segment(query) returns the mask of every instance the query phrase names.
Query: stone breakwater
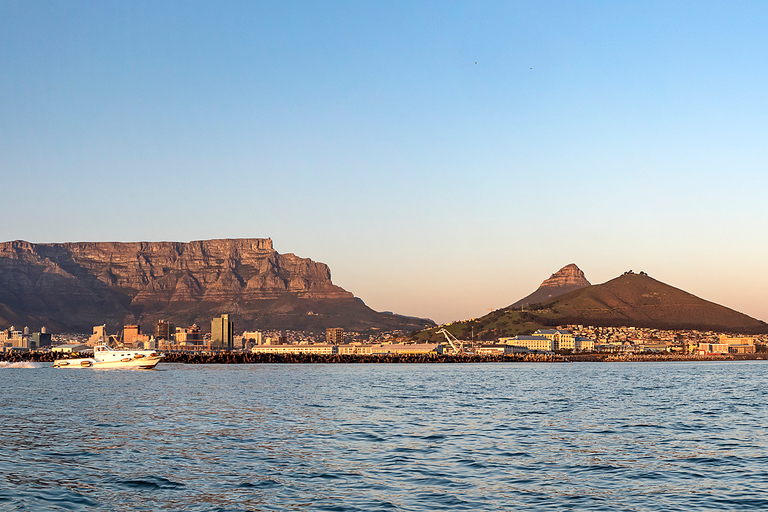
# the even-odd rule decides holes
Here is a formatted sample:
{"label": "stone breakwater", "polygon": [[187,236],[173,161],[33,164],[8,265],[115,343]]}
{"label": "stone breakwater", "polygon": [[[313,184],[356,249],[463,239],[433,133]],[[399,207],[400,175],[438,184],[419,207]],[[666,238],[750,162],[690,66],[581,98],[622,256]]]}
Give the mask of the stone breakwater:
{"label": "stone breakwater", "polygon": [[327,364],[380,363],[468,363],[511,362],[567,362],[563,356],[538,354],[514,355],[481,355],[421,354],[397,354],[365,355],[337,354],[333,355],[313,354],[275,354],[253,353],[223,353],[200,353],[196,354],[180,353],[167,354],[163,362],[168,362],[192,364],[248,364],[271,363],[323,363]]}
{"label": "stone breakwater", "polygon": [[[551,354],[521,354],[509,355],[495,354],[487,355],[411,354],[353,355],[291,354],[275,354],[228,352],[172,352],[165,355],[164,363],[202,364],[279,364],[316,363],[324,364],[389,363],[469,363],[522,362],[651,362],[678,361],[731,361],[768,359],[768,354],[730,354],[701,356],[695,355],[667,354],[579,354],[566,356]],[[46,352],[0,352],[0,361],[11,362],[52,362],[65,356]],[[69,357],[82,357],[79,353]]]}

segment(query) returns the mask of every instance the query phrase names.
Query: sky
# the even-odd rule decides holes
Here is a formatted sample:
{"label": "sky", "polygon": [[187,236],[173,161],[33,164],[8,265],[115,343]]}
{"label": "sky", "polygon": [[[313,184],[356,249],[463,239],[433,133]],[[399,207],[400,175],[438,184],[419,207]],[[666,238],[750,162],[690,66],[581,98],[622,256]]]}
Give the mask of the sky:
{"label": "sky", "polygon": [[21,239],[32,242],[196,240],[218,238],[272,238],[276,250],[328,263],[334,283],[357,295],[373,309],[430,318],[440,323],[477,317],[521,299],[564,265],[575,262],[595,285],[631,269],[768,322],[768,273],[765,269],[768,173],[768,5],[762,1],[350,1],[166,2],[0,0],[0,189],[4,198],[0,218],[0,241]]}

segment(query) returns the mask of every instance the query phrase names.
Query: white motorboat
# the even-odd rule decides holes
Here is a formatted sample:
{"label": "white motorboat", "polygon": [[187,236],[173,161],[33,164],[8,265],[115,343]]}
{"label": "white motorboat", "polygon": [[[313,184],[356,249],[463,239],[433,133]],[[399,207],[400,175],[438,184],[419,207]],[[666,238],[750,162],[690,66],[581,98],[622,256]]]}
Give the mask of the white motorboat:
{"label": "white motorboat", "polygon": [[92,358],[61,359],[56,360],[53,365],[54,368],[134,368],[149,369],[153,368],[165,357],[164,354],[150,350],[116,350],[112,349],[105,344],[99,344],[94,347],[94,354]]}

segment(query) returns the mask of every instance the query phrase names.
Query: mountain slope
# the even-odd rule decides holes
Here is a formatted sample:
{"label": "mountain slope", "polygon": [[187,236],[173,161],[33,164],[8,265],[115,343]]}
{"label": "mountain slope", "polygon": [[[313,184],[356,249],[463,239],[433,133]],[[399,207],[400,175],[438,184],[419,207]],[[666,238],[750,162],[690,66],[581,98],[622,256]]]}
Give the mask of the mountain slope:
{"label": "mountain slope", "polygon": [[697,297],[689,293],[656,280],[644,274],[625,274],[603,284],[582,289],[545,301],[537,312],[540,316],[564,323],[573,323],[610,326],[627,325],[667,329],[693,329],[756,333],[768,331],[768,324],[723,306]]}
{"label": "mountain slope", "polygon": [[324,264],[290,254],[279,254],[273,249],[271,239],[222,239],[184,243],[172,242],[32,244],[22,241],[0,243],[0,325],[27,325],[34,329],[46,324],[50,329],[88,332],[93,325],[106,324],[113,328],[126,324],[140,323],[147,329],[162,318],[182,326],[196,323],[205,329],[212,317],[222,313],[232,313],[238,328],[264,328],[306,330],[320,330],[326,327],[343,327],[350,330],[392,329],[413,330],[429,325],[432,321],[374,312],[351,293],[331,283],[330,269]]}
{"label": "mountain slope", "polygon": [[[522,311],[512,306],[492,312],[478,319],[454,323],[446,327],[456,336],[463,339],[491,340],[499,337],[533,333],[536,329],[561,325],[577,324],[599,326],[628,326],[664,329],[684,329],[751,334],[768,333],[768,324],[739,312],[695,296],[689,293],[656,280],[644,274],[628,273],[602,284],[584,287],[546,300]],[[418,338],[435,340],[440,339],[433,331],[424,331]]]}
{"label": "mountain slope", "polygon": [[585,287],[590,285],[589,281],[585,278],[584,273],[573,263],[563,267],[549,278],[542,282],[538,289],[532,293],[516,302],[508,307],[513,309],[522,308],[542,302],[553,297],[559,296],[577,289]]}

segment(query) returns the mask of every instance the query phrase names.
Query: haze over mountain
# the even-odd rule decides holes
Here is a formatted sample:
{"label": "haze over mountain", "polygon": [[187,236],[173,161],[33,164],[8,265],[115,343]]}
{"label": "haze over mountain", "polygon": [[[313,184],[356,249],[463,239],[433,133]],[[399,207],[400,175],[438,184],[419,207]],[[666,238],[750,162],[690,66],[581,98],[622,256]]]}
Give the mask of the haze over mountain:
{"label": "haze over mountain", "polygon": [[333,284],[328,266],[293,254],[279,254],[273,248],[271,239],[222,239],[189,242],[138,242],[134,243],[94,242],[51,244],[33,244],[22,240],[0,243],[0,325],[29,326],[34,329],[45,325],[50,329],[89,332],[92,326],[106,323],[111,328],[137,323],[148,328],[162,318],[182,327],[196,323],[206,331],[213,317],[223,313],[232,314],[236,329],[266,329],[321,330],[327,327],[342,327],[349,330],[392,329],[412,330],[435,324],[430,320],[375,312],[351,293]]}
{"label": "haze over mountain", "polygon": [[574,264],[572,263],[565,266],[545,280],[534,292],[516,302],[509,307],[513,309],[524,307],[533,304],[539,303],[550,298],[558,296],[583,287],[590,286],[590,282],[585,277],[583,272]]}

